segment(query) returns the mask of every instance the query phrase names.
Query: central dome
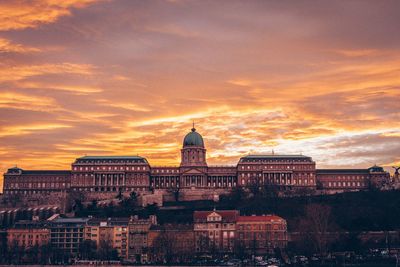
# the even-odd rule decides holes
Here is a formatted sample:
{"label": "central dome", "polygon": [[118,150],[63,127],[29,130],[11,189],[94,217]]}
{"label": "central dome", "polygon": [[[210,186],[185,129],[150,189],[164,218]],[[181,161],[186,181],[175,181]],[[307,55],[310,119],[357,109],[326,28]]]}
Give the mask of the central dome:
{"label": "central dome", "polygon": [[183,143],[183,147],[190,146],[196,146],[205,148],[204,147],[204,142],[202,137],[198,132],[197,133],[195,128],[192,128],[190,133],[187,134],[184,139]]}

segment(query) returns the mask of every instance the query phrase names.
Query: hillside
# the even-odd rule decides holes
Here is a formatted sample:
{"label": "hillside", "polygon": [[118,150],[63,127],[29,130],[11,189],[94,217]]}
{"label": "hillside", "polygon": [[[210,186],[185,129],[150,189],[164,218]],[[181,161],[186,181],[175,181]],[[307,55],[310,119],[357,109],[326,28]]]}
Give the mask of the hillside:
{"label": "hillside", "polygon": [[329,207],[330,211],[330,219],[335,228],[344,231],[370,231],[393,230],[400,229],[400,191],[375,191],[353,192],[330,195],[291,197],[277,197],[272,194],[255,194],[250,197],[242,191],[238,190],[229,196],[222,197],[219,203],[215,203],[211,201],[178,202],[166,203],[166,207],[160,209],[154,206],[143,209],[137,207],[133,209],[130,203],[93,208],[91,204],[87,207],[82,207],[76,212],[76,216],[83,216],[92,215],[98,217],[128,217],[135,214],[143,217],[156,213],[160,223],[191,223],[193,210],[232,209],[239,209],[242,215],[247,215],[276,214],[284,218],[288,221],[288,225],[289,231],[297,231],[300,220],[305,216],[305,208],[311,204],[316,204]]}

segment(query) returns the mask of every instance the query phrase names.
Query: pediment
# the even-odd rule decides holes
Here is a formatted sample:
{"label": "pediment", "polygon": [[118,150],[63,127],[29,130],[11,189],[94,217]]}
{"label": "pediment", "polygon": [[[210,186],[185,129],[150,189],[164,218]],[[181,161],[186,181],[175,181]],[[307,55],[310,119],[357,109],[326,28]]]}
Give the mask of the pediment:
{"label": "pediment", "polygon": [[193,168],[186,170],[181,173],[185,175],[188,174],[199,174],[197,175],[201,174],[205,174],[205,172],[200,170],[196,168]]}
{"label": "pediment", "polygon": [[207,217],[207,221],[221,221],[222,219],[221,215],[214,211],[215,212],[210,213]]}

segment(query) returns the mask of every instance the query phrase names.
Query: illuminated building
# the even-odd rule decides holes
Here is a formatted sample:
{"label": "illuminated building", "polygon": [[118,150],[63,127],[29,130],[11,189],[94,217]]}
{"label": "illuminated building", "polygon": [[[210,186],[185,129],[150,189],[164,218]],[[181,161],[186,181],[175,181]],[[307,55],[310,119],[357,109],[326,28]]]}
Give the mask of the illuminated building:
{"label": "illuminated building", "polygon": [[40,171],[24,170],[20,168],[10,168],[4,175],[4,192],[6,196],[15,195],[27,195],[69,192],[83,192],[88,199],[104,199],[115,196],[117,192],[126,193],[134,191],[143,195],[156,193],[167,195],[174,191],[179,197],[187,200],[198,199],[211,199],[228,192],[234,187],[265,186],[273,186],[281,190],[290,190],[302,188],[345,191],[366,189],[371,185],[380,186],[390,179],[390,175],[377,165],[367,169],[348,169],[326,170],[316,168],[316,164],[311,157],[300,155],[248,155],[240,158],[236,166],[208,166],[206,158],[206,150],[203,138],[193,127],[190,132],[184,137],[181,153],[181,163],[177,166],[173,167],[151,166],[146,158],[138,156],[86,156],[78,158],[72,165],[71,171]]}

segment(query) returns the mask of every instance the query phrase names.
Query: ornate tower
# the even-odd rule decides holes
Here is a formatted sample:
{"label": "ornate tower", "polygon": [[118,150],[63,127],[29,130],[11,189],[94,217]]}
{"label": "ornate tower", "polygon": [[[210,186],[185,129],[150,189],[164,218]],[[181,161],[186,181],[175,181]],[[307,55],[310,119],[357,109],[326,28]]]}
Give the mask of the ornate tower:
{"label": "ornate tower", "polygon": [[204,142],[202,136],[197,132],[193,125],[191,132],[186,135],[183,142],[183,147],[181,150],[181,162],[180,167],[207,167],[206,158],[206,150],[204,146]]}

